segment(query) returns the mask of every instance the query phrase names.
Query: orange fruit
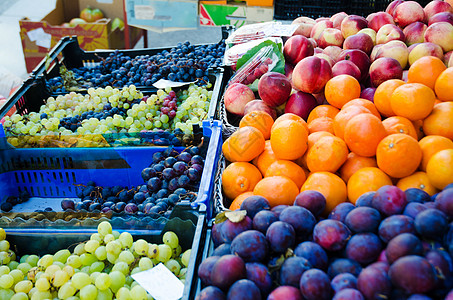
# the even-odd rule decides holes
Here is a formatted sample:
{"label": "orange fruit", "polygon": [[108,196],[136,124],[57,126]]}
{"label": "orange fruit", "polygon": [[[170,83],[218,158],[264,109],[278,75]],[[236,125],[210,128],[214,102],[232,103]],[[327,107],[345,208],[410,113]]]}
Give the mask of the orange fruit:
{"label": "orange fruit", "polygon": [[307,148],[308,132],[305,128],[300,122],[292,120],[285,120],[274,124],[273,128],[271,132],[271,136],[270,140],[272,149],[278,159],[294,160],[302,156],[305,152]]}
{"label": "orange fruit", "polygon": [[320,139],[308,150],[307,157],[307,164],[308,168],[311,172],[315,172],[324,171],[335,173],[342,165],[346,160],[349,152],[345,142],[341,138],[327,136]]}
{"label": "orange fruit", "polygon": [[332,137],[335,136],[331,133],[326,131],[318,131],[320,132],[316,132],[309,134],[308,139],[308,148],[307,150],[311,148],[317,141],[323,137],[328,136]]}
{"label": "orange fruit", "polygon": [[434,106],[435,98],[434,92],[428,86],[418,83],[407,83],[395,89],[390,98],[391,108],[396,115],[405,117],[408,119],[413,121],[426,118],[431,112]]}
{"label": "orange fruit", "polygon": [[423,138],[418,142],[422,151],[422,159],[419,169],[426,172],[426,167],[430,158],[436,153],[442,150],[449,149],[453,149],[453,141],[445,137],[436,135],[431,135]]}
{"label": "orange fruit", "polygon": [[256,128],[261,131],[263,135],[265,140],[269,139],[270,138],[270,134],[271,128],[274,122],[273,118],[267,113],[263,111],[253,111],[243,116],[239,124],[240,129],[241,128],[247,126],[251,126]]}
{"label": "orange fruit", "polygon": [[261,154],[264,149],[265,145],[265,140],[261,131],[251,126],[246,126],[239,129],[226,139],[222,146],[222,150],[225,157],[228,161],[232,162],[243,161],[243,162],[250,161],[256,157]]}
{"label": "orange fruit", "polygon": [[429,116],[423,121],[423,130],[426,135],[440,135],[448,138],[453,140],[453,102],[444,102],[436,105]]}
{"label": "orange fruit", "polygon": [[245,192],[252,191],[257,183],[263,178],[259,170],[253,165],[247,162],[234,162],[226,167],[222,174],[222,188],[224,193],[226,197],[230,199],[234,199],[241,194]]}
{"label": "orange fruit", "polygon": [[425,136],[423,129],[423,120],[415,120],[417,121],[412,121],[412,123],[415,129],[417,136],[417,140],[419,140]]}
{"label": "orange fruit", "polygon": [[387,185],[392,185],[392,181],[388,175],[378,168],[374,167],[366,167],[358,170],[351,176],[347,184],[347,189],[348,197],[349,201],[355,205],[357,199],[363,194],[367,192],[373,191],[377,191],[381,187]]}
{"label": "orange fruit", "polygon": [[396,178],[401,178],[406,177],[415,172],[421,162],[422,152],[418,143],[415,139],[405,134],[392,134],[382,139],[377,148],[376,157],[378,167],[390,176]]}
{"label": "orange fruit", "polygon": [[353,152],[349,152],[347,159],[340,169],[340,175],[343,180],[347,183],[352,175],[359,170],[363,168],[370,167],[377,167],[376,159],[371,157],[366,157],[360,156]]}
{"label": "orange fruit", "polygon": [[445,64],[438,57],[430,56],[424,56],[414,62],[410,67],[408,71],[408,83],[420,83],[425,85],[433,90],[435,85],[436,80],[439,76],[446,68]]}
{"label": "orange fruit", "polygon": [[396,115],[391,108],[390,100],[391,96],[395,89],[405,84],[405,82],[401,80],[397,79],[391,79],[384,82],[377,87],[374,96],[374,103],[377,109],[383,116],[388,117]]}
{"label": "orange fruit", "polygon": [[373,115],[368,113],[364,113],[355,116],[347,122],[344,132],[344,140],[351,151],[361,156],[370,157],[375,156],[377,146],[382,139],[388,135],[380,119]]}
{"label": "orange fruit", "polygon": [[410,188],[416,188],[421,189],[428,193],[431,196],[437,193],[438,192],[437,188],[432,185],[426,173],[424,172],[419,171],[412,174],[399,180],[396,186],[403,190],[404,191]]}
{"label": "orange fruit", "polygon": [[279,123],[286,120],[291,120],[300,122],[307,130],[308,133],[308,126],[304,119],[297,115],[292,113],[284,113],[274,121],[274,125],[273,123],[271,130]]}
{"label": "orange fruit", "polygon": [[254,195],[252,191],[247,191],[249,192],[245,192],[236,197],[232,202],[229,208],[231,210],[235,210],[240,209],[240,207],[243,201],[250,196],[252,196]]}
{"label": "orange fruit", "polygon": [[302,187],[300,191],[302,192],[306,190],[314,190],[319,192],[325,196],[326,200],[326,207],[323,214],[327,215],[339,204],[347,200],[347,190],[346,185],[342,179],[336,175],[332,173],[328,172],[314,172],[309,175]]}
{"label": "orange fruit", "polygon": [[436,81],[435,83],[434,90],[436,94],[438,99],[442,101],[453,101],[453,67],[449,67],[438,76]]}
{"label": "orange fruit", "polygon": [[285,176],[292,180],[296,185],[300,189],[302,185],[306,178],[305,173],[302,167],[291,161],[285,160],[278,160],[271,164],[265,173],[265,177],[280,176]]}
{"label": "orange fruit", "polygon": [[273,176],[271,177],[266,177],[259,181],[256,185],[253,191],[255,195],[259,195],[265,197],[269,202],[271,207],[279,205],[291,205],[294,203],[296,196],[300,193],[295,183],[287,177],[283,176]]}
{"label": "orange fruit", "polygon": [[333,119],[335,116],[339,111],[339,109],[333,106],[329,105],[319,105],[314,108],[310,113],[307,120],[308,125],[313,120],[320,117],[328,117]]}
{"label": "orange fruit", "polygon": [[366,99],[361,98],[357,98],[357,99],[352,100],[345,104],[342,108],[343,109],[347,107],[355,105],[357,106],[361,106],[366,108],[374,115],[378,118],[381,119],[381,116],[374,103]]}
{"label": "orange fruit", "polygon": [[334,133],[333,126],[333,119],[329,117],[320,117],[311,121],[308,125],[309,132],[310,134],[316,132],[328,132],[333,134]]}
{"label": "orange fruit", "polygon": [[392,116],[382,121],[382,123],[388,135],[396,133],[403,133],[409,135],[415,139],[418,140],[418,136],[414,126],[412,122],[406,118],[399,116]]}
{"label": "orange fruit", "polygon": [[342,74],[332,78],[326,83],[324,92],[327,102],[337,108],[342,108],[347,102],[360,97],[361,90],[360,83],[353,76]]}
{"label": "orange fruit", "polygon": [[272,150],[270,140],[266,140],[265,143],[265,147],[263,151],[260,155],[253,159],[252,163],[259,169],[263,176],[264,176],[267,169],[273,162],[277,161],[277,159],[275,155]]}
{"label": "orange fruit", "polygon": [[427,165],[426,170],[427,175],[430,181],[436,188],[440,189],[444,189],[448,184],[453,183],[453,149],[446,149],[438,152],[431,157]]}
{"label": "orange fruit", "polygon": [[368,109],[362,106],[358,106],[352,105],[354,106],[350,106],[343,109],[335,116],[333,126],[334,132],[336,136],[341,138],[344,139],[344,130],[345,128],[347,123],[355,116],[364,113],[371,113]]}

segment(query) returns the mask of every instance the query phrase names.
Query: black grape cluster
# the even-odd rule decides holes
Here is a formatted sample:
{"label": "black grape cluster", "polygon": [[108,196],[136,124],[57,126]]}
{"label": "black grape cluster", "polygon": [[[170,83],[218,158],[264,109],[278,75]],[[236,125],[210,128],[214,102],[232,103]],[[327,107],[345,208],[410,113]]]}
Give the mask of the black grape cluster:
{"label": "black grape cluster", "polygon": [[[225,49],[225,43],[224,40],[216,44],[202,45],[197,46],[191,45],[189,41],[182,43],[178,43],[176,47],[170,49],[170,51],[165,50],[153,55],[140,55],[132,58],[117,50],[112,53],[99,64],[92,68],[83,67],[71,69],[77,82],[82,83],[82,87],[105,87],[109,85],[115,87],[120,87],[132,85],[141,86],[150,86],[160,79],[165,79],[180,82],[187,82],[196,81],[196,85],[203,86],[209,82],[208,73],[208,68],[215,68],[221,65]],[[62,77],[55,77],[47,80],[47,86],[56,93],[67,92]]]}
{"label": "black grape cluster", "polygon": [[204,163],[204,159],[200,154],[200,148],[193,146],[180,153],[170,146],[163,151],[153,153],[153,163],[148,167],[142,170],[141,175],[145,184],[129,189],[121,186],[105,187],[98,186],[92,181],[88,182],[87,185],[79,189],[77,195],[81,201],[75,201],[68,199],[62,200],[61,204],[62,210],[74,210],[76,211],[85,210],[90,212],[99,211],[106,213],[112,212],[119,213],[123,212],[131,214],[144,215],[149,215],[156,218],[161,216],[169,217],[173,208],[179,201],[184,200],[195,201],[196,195],[201,178]]}

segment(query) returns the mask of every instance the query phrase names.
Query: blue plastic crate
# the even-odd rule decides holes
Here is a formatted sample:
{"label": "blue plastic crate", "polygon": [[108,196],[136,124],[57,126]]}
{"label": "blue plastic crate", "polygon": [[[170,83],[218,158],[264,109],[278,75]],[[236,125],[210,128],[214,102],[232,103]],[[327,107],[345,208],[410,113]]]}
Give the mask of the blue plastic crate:
{"label": "blue plastic crate", "polygon": [[[4,201],[7,196],[18,196],[21,191],[25,190],[29,192],[32,197],[49,198],[55,198],[76,197],[77,184],[85,184],[89,181],[93,181],[100,186],[112,186],[116,185],[132,187],[142,184],[141,171],[152,163],[152,156],[155,152],[164,150],[166,147],[118,147],[116,148],[46,148],[32,149],[28,148],[0,150],[0,201]],[[206,159],[197,199],[193,205],[205,204],[210,212],[213,208],[211,195],[214,188],[214,176],[221,145],[221,124],[217,120],[212,123],[205,121],[204,130],[205,141],[209,140]],[[177,151],[182,151],[183,147],[175,147]]]}

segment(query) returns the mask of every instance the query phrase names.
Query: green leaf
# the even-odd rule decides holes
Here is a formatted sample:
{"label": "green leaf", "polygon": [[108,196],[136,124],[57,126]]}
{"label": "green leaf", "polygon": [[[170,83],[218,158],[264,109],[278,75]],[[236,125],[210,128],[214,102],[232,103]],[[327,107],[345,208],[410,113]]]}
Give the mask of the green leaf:
{"label": "green leaf", "polygon": [[226,216],[225,215],[225,211],[218,213],[215,218],[214,223],[217,224],[221,223],[227,220]]}
{"label": "green leaf", "polygon": [[277,56],[278,60],[277,63],[272,70],[268,70],[270,71],[285,74],[285,60],[282,52],[282,48],[281,44],[277,44],[274,42],[269,40],[265,40],[267,41],[264,41],[258,45],[252,48],[243,55],[237,62],[236,69],[238,70],[245,64],[262,48],[268,46],[272,46],[273,50],[273,53]]}

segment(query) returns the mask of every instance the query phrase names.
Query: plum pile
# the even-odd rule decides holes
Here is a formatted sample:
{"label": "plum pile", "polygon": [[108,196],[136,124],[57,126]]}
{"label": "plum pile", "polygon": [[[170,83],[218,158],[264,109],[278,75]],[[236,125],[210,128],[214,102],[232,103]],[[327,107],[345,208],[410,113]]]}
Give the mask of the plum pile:
{"label": "plum pile", "polygon": [[[122,87],[131,85],[144,86],[151,86],[160,79],[165,79],[180,82],[189,82],[196,81],[196,85],[203,86],[209,82],[208,73],[208,68],[215,68],[221,65],[225,49],[225,42],[222,40],[216,44],[202,45],[191,45],[189,41],[183,43],[179,43],[169,51],[164,50],[153,55],[140,55],[133,58],[117,50],[113,52],[105,59],[101,58],[101,62],[92,68],[84,67],[71,69],[67,75],[65,71],[61,72],[61,76],[52,78],[47,81],[47,85],[53,92],[62,93],[71,91],[74,86],[78,88],[101,87],[111,86],[116,87]],[[69,80],[72,84],[68,85]]]}
{"label": "plum pile", "polygon": [[327,201],[319,192],[305,191],[298,195],[293,206],[283,205],[271,207],[266,198],[259,196],[251,196],[245,199],[240,210],[223,212],[217,215],[212,230],[213,252],[199,265],[198,274],[203,288],[197,296],[198,300],[217,299],[269,299],[306,299],[310,300],[335,299],[452,299],[453,277],[453,183],[432,197],[422,190],[413,188],[403,191],[395,186],[383,186],[377,191],[363,194],[356,203],[341,203],[327,215],[322,214]]}

